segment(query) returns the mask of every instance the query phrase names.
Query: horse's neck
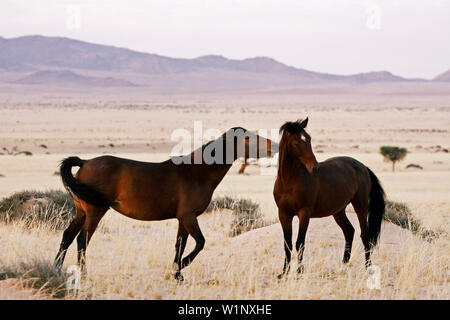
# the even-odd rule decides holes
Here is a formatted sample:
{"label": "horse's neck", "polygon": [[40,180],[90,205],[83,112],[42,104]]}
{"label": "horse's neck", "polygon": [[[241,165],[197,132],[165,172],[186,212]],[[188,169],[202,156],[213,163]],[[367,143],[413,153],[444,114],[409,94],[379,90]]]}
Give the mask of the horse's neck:
{"label": "horse's neck", "polygon": [[297,159],[286,154],[280,154],[280,159],[278,171],[278,175],[279,179],[282,184],[287,183],[291,180],[294,179],[298,181],[299,178],[306,177],[309,173],[304,165]]}
{"label": "horse's neck", "polygon": [[[238,158],[235,151],[233,157],[231,158],[232,162],[230,163],[226,163],[227,159],[226,155],[224,153],[223,164],[218,163],[211,164],[207,164],[203,162],[204,160],[202,159],[202,163],[196,166],[196,171],[198,175],[198,179],[203,181],[215,189],[219,183],[220,183],[231,167],[233,163]],[[236,150],[236,145],[234,145],[234,150]]]}
{"label": "horse's neck", "polygon": [[222,181],[224,177],[232,166],[232,164],[218,164],[206,165],[207,164],[203,165],[204,169],[203,168],[204,172],[203,177],[207,179],[211,186],[215,189],[220,182]]}

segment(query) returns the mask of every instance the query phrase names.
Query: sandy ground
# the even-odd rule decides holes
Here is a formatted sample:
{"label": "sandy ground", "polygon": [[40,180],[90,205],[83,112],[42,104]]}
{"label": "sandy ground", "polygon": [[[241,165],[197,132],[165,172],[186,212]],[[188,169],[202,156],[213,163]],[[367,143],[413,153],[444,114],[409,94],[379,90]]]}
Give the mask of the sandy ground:
{"label": "sandy ground", "polygon": [[[0,198],[25,189],[62,189],[60,178],[52,173],[58,170],[58,163],[66,156],[77,155],[85,159],[107,154],[146,161],[161,161],[167,159],[175,142],[170,139],[174,129],[183,128],[192,131],[194,121],[201,120],[204,128],[218,128],[221,132],[236,125],[252,129],[278,130],[282,122],[310,116],[309,128],[316,156],[320,161],[335,155],[349,155],[361,161],[373,169],[380,179],[389,199],[406,203],[424,226],[450,233],[450,154],[443,151],[450,148],[450,100],[423,95],[417,100],[410,96],[377,97],[367,101],[364,97],[297,95],[228,97],[214,96],[120,96],[112,92],[101,96],[73,93],[30,93],[22,97],[15,92],[0,91],[0,148],[7,148],[0,157]],[[224,211],[202,216],[200,222],[207,241],[205,249],[185,272],[186,284],[179,286],[170,278],[176,227],[176,220],[143,223],[126,218],[112,211],[105,217],[88,250],[89,278],[85,284],[86,297],[102,299],[107,298],[167,299],[178,298],[205,299],[230,298],[259,299],[264,298],[311,299],[404,299],[427,298],[449,299],[449,240],[445,238],[429,243],[392,224],[384,224],[380,244],[374,255],[374,264],[381,266],[382,284],[380,291],[367,289],[357,219],[349,206],[348,215],[356,229],[353,255],[349,266],[340,265],[344,244],[342,232],[331,217],[312,220],[308,234],[305,256],[306,274],[299,280],[275,281],[275,275],[280,272],[283,259],[281,226],[277,223],[231,239],[227,234],[232,213]],[[245,175],[238,175],[239,161],[237,161],[215,192],[215,196],[226,195],[252,199],[258,202],[267,221],[277,222],[277,208],[271,195],[276,171],[251,165]],[[45,230],[24,231],[20,226],[0,224],[0,240],[8,249],[0,253],[0,260],[14,261],[22,256],[32,257],[37,255],[53,259],[62,234]],[[408,148],[410,152],[394,173],[378,152],[380,145],[396,145]],[[18,151],[31,151],[33,156],[5,154],[14,148]],[[70,248],[66,266],[75,263],[75,248]],[[411,163],[422,165],[423,170],[412,170],[404,168]],[[193,241],[189,239],[187,251],[193,247]]]}

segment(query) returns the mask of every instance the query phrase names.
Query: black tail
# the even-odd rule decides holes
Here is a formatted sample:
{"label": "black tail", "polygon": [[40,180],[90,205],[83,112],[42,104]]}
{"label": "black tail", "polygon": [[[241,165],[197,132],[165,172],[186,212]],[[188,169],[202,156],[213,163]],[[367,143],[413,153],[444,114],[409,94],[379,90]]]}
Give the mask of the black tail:
{"label": "black tail", "polygon": [[63,160],[60,167],[60,174],[64,185],[67,190],[75,195],[82,200],[93,205],[107,209],[110,207],[110,203],[103,194],[102,194],[94,188],[86,184],[79,182],[73,175],[71,171],[72,167],[75,166],[82,167],[86,160],[83,160],[77,157],[70,157]]}
{"label": "black tail", "polygon": [[376,245],[380,235],[381,225],[385,210],[385,194],[383,189],[378,179],[374,173],[367,167],[370,176],[371,182],[371,188],[369,196],[368,224],[369,236],[369,240],[372,246]]}

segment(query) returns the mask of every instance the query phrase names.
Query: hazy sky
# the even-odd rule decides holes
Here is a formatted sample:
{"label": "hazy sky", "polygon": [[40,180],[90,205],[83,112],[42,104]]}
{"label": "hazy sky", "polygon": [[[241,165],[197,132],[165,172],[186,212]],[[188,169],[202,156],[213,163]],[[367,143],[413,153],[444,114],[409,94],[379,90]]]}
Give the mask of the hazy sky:
{"label": "hazy sky", "polygon": [[0,0],[0,35],[7,38],[35,34],[51,36],[63,36],[91,42],[119,46],[141,51],[176,57],[191,58],[208,54],[218,54],[237,59],[259,56],[269,56],[289,65],[315,71],[343,74],[381,70],[387,70],[401,76],[430,78],[450,69],[450,1],[446,0],[341,0],[215,0],[128,0],[124,1],[104,0]]}

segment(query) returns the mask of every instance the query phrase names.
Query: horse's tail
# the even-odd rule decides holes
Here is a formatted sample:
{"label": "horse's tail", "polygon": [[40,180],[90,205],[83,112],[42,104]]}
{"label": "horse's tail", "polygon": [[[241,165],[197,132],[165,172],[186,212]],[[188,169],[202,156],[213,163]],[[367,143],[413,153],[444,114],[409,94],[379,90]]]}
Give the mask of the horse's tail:
{"label": "horse's tail", "polygon": [[75,195],[82,200],[93,205],[104,208],[106,209],[110,207],[110,203],[103,194],[98,191],[94,188],[86,184],[79,182],[73,175],[71,170],[73,166],[77,166],[81,168],[86,161],[81,159],[78,157],[68,157],[61,162],[60,169],[60,173],[64,186],[67,190]]}
{"label": "horse's tail", "polygon": [[383,189],[378,179],[374,173],[367,167],[370,176],[371,184],[371,188],[369,196],[368,222],[369,241],[373,247],[376,245],[380,235],[381,225],[385,210],[385,194]]}

